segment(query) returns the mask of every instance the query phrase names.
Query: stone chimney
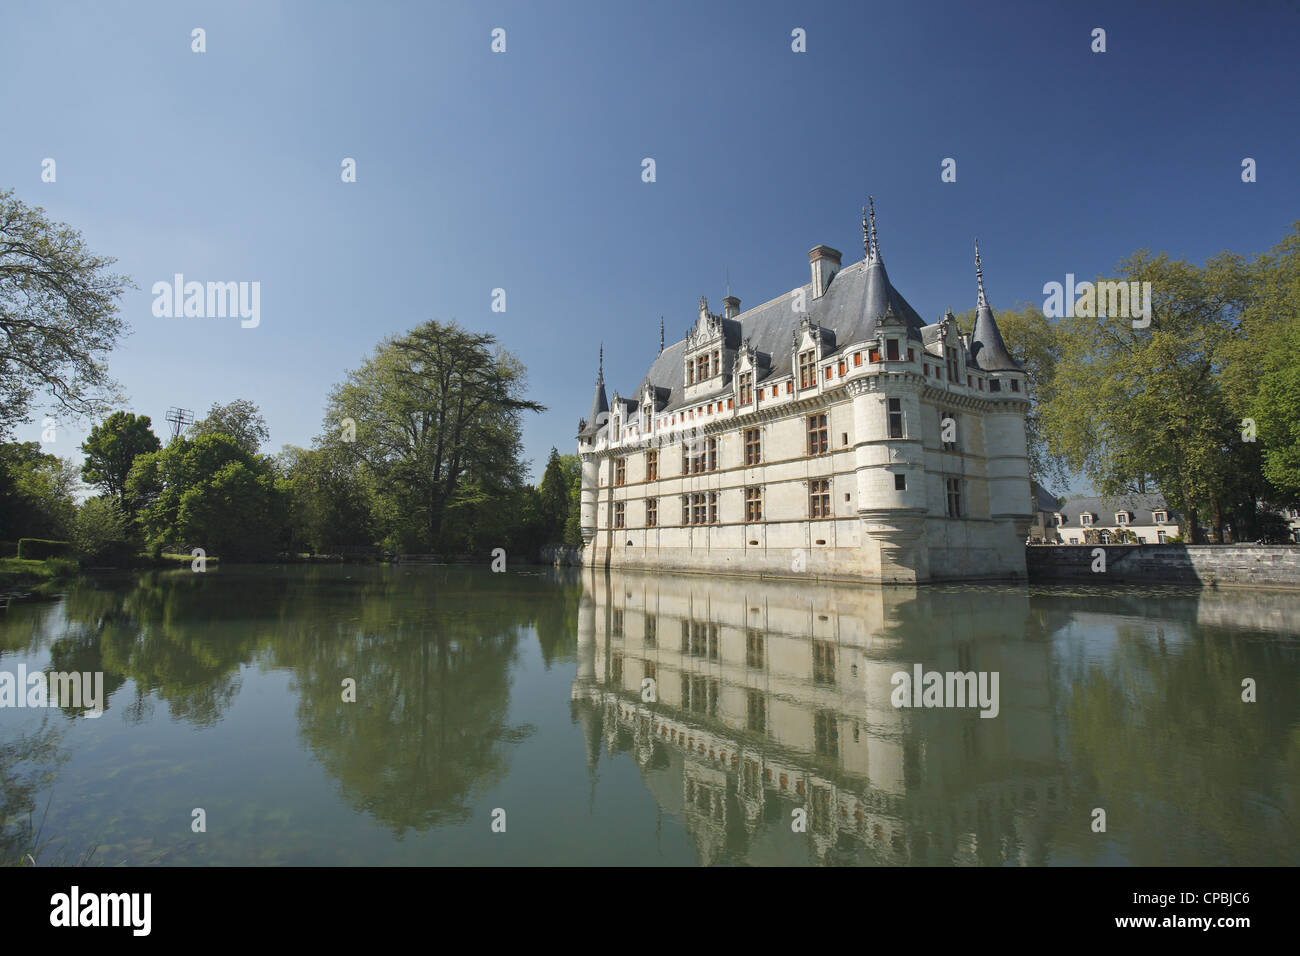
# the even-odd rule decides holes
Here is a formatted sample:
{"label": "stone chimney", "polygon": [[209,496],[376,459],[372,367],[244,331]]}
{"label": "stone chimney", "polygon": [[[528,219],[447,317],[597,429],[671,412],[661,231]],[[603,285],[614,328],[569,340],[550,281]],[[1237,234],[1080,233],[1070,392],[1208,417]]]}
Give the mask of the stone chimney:
{"label": "stone chimney", "polygon": [[728,295],[723,299],[724,309],[724,318],[730,319],[735,318],[740,314],[740,299],[734,296]]}
{"label": "stone chimney", "polygon": [[812,281],[812,295],[814,299],[820,297],[826,293],[834,277],[841,268],[842,254],[838,251],[825,245],[818,245],[809,252],[809,257]]}

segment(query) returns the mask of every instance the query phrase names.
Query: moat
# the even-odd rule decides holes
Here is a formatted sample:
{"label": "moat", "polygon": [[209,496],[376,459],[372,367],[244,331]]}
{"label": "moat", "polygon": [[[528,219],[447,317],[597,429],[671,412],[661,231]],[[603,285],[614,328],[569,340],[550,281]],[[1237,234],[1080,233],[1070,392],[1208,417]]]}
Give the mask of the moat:
{"label": "moat", "polygon": [[[55,601],[15,603],[0,615],[0,671],[103,673],[104,713],[96,719],[75,708],[0,708],[0,863],[13,864],[33,847],[29,827],[40,827],[37,862],[147,865],[702,864],[808,865],[1293,864],[1300,854],[1296,799],[1300,789],[1300,593],[1123,586],[936,585],[918,588],[780,582],[678,575],[455,567],[232,566],[202,574],[174,571],[77,579]],[[994,674],[995,706],[897,706],[898,674]],[[1106,831],[1095,831],[1095,809],[1105,810]]]}

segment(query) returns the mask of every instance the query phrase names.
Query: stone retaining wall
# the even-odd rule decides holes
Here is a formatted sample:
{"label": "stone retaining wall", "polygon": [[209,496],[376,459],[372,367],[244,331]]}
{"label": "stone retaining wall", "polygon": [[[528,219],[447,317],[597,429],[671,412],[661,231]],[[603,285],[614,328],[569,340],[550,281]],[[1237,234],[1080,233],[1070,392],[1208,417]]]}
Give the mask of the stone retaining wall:
{"label": "stone retaining wall", "polygon": [[[1220,586],[1300,589],[1300,546],[1152,544],[1137,545],[1030,546],[1026,548],[1027,569],[1030,581],[1074,580],[1101,583],[1105,581],[1192,584],[1211,587]],[[1094,553],[1098,549],[1105,552],[1105,574],[1092,571]]]}

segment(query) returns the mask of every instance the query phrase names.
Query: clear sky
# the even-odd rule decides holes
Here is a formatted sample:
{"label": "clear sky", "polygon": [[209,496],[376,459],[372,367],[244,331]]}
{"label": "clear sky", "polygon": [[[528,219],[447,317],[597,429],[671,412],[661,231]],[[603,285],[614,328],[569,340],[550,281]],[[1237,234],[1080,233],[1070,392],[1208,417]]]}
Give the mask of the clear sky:
{"label": "clear sky", "polygon": [[[671,342],[684,334],[703,294],[719,312],[727,280],[746,310],[808,281],[807,250],[825,242],[860,260],[859,206],[874,194],[881,247],[893,282],[926,319],[975,305],[971,240],[978,235],[993,308],[1043,301],[1043,283],[1104,273],[1142,246],[1199,262],[1224,248],[1250,255],[1274,245],[1300,215],[1300,0],[1239,0],[1231,3],[707,2],[340,3],[6,2],[0,12],[0,185],[75,227],[139,287],[122,301],[132,331],[111,357],[111,371],[162,436],[166,408],[250,398],[265,412],[272,443],[308,445],[320,429],[326,393],[384,337],[436,317],[492,333],[528,365],[531,395],[549,410],[525,419],[526,454],[536,481],[551,445],[571,452],[578,419],[588,412],[601,339],[609,387],[630,394],[656,353],[661,314]],[[233,319],[154,318],[151,286],[178,273],[188,280],[261,282],[261,325],[246,329]],[[68,423],[44,450],[79,460],[85,427]],[[1242,183],[1242,158],[1256,160],[1258,182]],[[343,158],[356,159],[357,182],[340,181]],[[957,182],[940,182],[943,159],[956,159]],[[1093,28],[1106,29],[1106,53],[1091,52]],[[206,30],[206,53],[191,52],[193,28]],[[57,182],[41,182],[44,158],[56,160]],[[506,289],[506,312],[492,312],[492,289]],[[492,29],[505,29],[506,52],[492,53]],[[641,181],[645,157],[656,160],[656,182]],[[806,30],[806,53],[792,52],[794,29]],[[40,421],[19,430],[20,440],[40,439]]]}

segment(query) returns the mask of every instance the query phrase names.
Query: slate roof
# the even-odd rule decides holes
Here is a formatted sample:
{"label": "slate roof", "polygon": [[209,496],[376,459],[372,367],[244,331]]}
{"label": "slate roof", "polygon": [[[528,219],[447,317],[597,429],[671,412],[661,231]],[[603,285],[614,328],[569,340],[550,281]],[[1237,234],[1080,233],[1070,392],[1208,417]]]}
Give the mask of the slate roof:
{"label": "slate roof", "polygon": [[1011,355],[1004,342],[994,319],[991,307],[985,302],[980,305],[972,334],[970,351],[977,367],[986,371],[1020,371],[1022,367]]}
{"label": "slate roof", "polygon": [[[906,322],[908,338],[921,342],[924,322],[916,311],[891,284],[881,258],[875,257],[846,267],[836,274],[824,296],[813,299],[811,282],[803,287],[808,317],[815,324],[834,333],[835,347],[825,354],[831,354],[874,337],[877,322],[889,306]],[[792,291],[743,313],[734,320],[723,320],[729,347],[734,333],[737,344],[746,340],[759,351],[771,356],[771,369],[757,381],[792,374],[792,339],[802,317],[791,308]],[[639,396],[647,384],[669,390],[665,411],[684,405],[684,362],[685,338],[663,348],[634,393]],[[709,396],[701,396],[691,402],[707,401]],[[734,331],[726,324],[731,322],[738,327]]]}
{"label": "slate roof", "polygon": [[1134,493],[1107,498],[1099,497],[1082,497],[1069,499],[1060,509],[1052,509],[1063,515],[1062,527],[1081,528],[1079,517],[1081,513],[1088,512],[1096,516],[1093,527],[1116,527],[1115,514],[1120,511],[1133,512],[1133,517],[1128,523],[1132,525],[1155,525],[1153,511],[1166,511],[1169,524],[1178,523],[1180,519],[1176,512],[1168,507],[1162,495]]}
{"label": "slate roof", "polygon": [[1036,481],[1031,481],[1031,488],[1035,510],[1055,514],[1058,509],[1058,499]]}

